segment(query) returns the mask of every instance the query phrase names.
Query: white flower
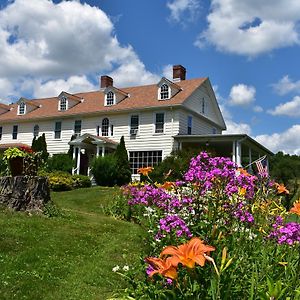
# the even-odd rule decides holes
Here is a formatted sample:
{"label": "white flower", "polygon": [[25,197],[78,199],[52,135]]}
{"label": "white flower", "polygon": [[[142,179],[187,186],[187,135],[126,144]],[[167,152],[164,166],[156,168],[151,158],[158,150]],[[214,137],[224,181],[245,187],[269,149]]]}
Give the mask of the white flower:
{"label": "white flower", "polygon": [[113,268],[112,269],[113,272],[116,272],[121,268],[117,265]]}
{"label": "white flower", "polygon": [[129,266],[125,265],[124,264],[123,271],[129,271]]}

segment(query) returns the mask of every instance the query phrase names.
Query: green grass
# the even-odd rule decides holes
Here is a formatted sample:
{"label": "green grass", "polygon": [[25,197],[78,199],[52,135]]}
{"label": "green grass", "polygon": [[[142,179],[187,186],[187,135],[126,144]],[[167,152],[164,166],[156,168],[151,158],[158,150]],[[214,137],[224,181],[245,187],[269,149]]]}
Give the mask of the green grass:
{"label": "green grass", "polygon": [[140,251],[142,229],[136,225],[104,216],[103,207],[113,200],[116,189],[95,187],[91,188],[58,193],[52,193],[52,198],[63,214],[59,216],[50,218],[43,216],[30,216],[24,213],[14,212],[1,208],[0,214],[0,299],[82,299],[105,299],[110,296],[112,292],[124,287],[124,280],[110,270],[116,265],[124,266],[137,259]]}

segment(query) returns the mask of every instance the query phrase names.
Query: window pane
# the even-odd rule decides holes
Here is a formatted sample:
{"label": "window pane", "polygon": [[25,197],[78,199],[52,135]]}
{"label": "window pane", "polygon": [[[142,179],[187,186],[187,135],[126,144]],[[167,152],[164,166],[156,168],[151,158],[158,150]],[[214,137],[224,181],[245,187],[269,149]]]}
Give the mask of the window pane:
{"label": "window pane", "polygon": [[78,135],[82,134],[81,133],[81,125],[82,121],[80,120],[75,120],[74,129],[74,133]]}
{"label": "window pane", "polygon": [[38,137],[39,135],[39,125],[35,125],[34,128],[34,132],[33,133],[34,137]]}
{"label": "window pane", "polygon": [[150,166],[154,167],[155,166],[162,161],[162,151],[130,151],[129,154],[130,165],[132,173],[133,174],[137,174],[138,169],[142,167],[146,167]]}
{"label": "window pane", "polygon": [[102,136],[108,136],[109,126],[109,120],[108,118],[104,118],[102,121]]}
{"label": "window pane", "polygon": [[54,138],[56,139],[60,139],[61,137],[61,122],[55,122],[55,133]]}
{"label": "window pane", "polygon": [[13,128],[12,139],[17,139],[18,131],[18,125],[14,125]]}
{"label": "window pane", "polygon": [[156,115],[155,132],[156,133],[163,133],[164,131],[164,113],[157,113]]}

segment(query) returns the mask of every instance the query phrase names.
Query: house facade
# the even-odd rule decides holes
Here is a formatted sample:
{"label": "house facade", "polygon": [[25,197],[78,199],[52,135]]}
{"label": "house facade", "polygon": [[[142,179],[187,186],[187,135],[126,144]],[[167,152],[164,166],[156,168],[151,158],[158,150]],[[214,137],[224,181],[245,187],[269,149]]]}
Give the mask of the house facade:
{"label": "house facade", "polygon": [[[174,150],[180,149],[194,136],[193,143],[197,143],[194,137],[209,136],[216,137],[221,135],[226,126],[210,82],[208,78],[186,79],[186,69],[180,65],[175,65],[173,69],[173,79],[162,78],[157,84],[124,88],[118,88],[114,86],[112,77],[106,76],[101,76],[100,87],[98,91],[70,94],[65,91],[54,97],[30,100],[21,97],[18,102],[10,105],[0,104],[0,148],[6,148],[11,145],[22,144],[31,145],[33,138],[45,134],[47,145],[47,149],[50,154],[65,153],[73,145],[73,156],[76,161],[75,173],[89,174],[89,163],[94,156],[102,155],[114,151],[121,137],[124,136],[133,175],[137,173],[137,169],[144,166],[154,166],[165,158]],[[262,147],[261,151],[264,155],[267,149]],[[182,140],[180,137],[187,137]]]}

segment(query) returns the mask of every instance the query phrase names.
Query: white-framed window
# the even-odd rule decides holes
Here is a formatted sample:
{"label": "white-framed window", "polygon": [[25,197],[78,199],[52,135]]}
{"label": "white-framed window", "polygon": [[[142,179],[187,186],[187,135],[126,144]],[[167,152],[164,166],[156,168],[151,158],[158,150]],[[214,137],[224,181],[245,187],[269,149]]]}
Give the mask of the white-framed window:
{"label": "white-framed window", "polygon": [[217,134],[217,129],[216,128],[212,128],[212,132],[213,134]]}
{"label": "white-framed window", "polygon": [[57,121],[58,122],[55,122],[54,137],[56,139],[60,139],[61,137],[61,131],[62,123],[61,121]]}
{"label": "white-framed window", "polygon": [[153,167],[159,164],[162,160],[162,150],[158,150],[156,151],[130,151],[129,154],[130,167],[131,167],[132,174],[137,174],[138,169],[144,167]]}
{"label": "white-framed window", "polygon": [[63,95],[60,99],[59,105],[59,109],[60,111],[64,111],[67,110],[67,98],[64,96]]}
{"label": "white-framed window", "polygon": [[156,113],[155,116],[155,133],[163,133],[164,131],[165,115],[165,113],[161,112],[163,113]]}
{"label": "white-framed window", "polygon": [[108,118],[104,118],[102,121],[102,136],[108,136],[109,134],[109,120]]}
{"label": "white-framed window", "polygon": [[169,99],[170,97],[170,89],[168,85],[164,83],[164,84],[161,85],[159,95],[159,99],[162,100]]}
{"label": "white-framed window", "polygon": [[136,135],[138,133],[139,125],[139,115],[131,115],[130,120],[130,135]]}
{"label": "white-framed window", "polygon": [[13,125],[12,138],[12,139],[16,140],[14,139],[17,139],[18,133],[18,125]]}
{"label": "white-framed window", "polygon": [[74,125],[74,133],[76,136],[80,136],[81,134],[82,121],[80,120],[75,120]]}
{"label": "white-framed window", "polygon": [[26,104],[23,102],[21,102],[18,107],[18,114],[20,115],[24,115],[26,112]]}
{"label": "white-framed window", "polygon": [[35,125],[34,126],[33,131],[33,135],[34,137],[38,137],[39,135],[39,125],[37,124]]}
{"label": "white-framed window", "polygon": [[187,123],[187,134],[190,135],[192,134],[192,116],[188,116]]}
{"label": "white-framed window", "polygon": [[111,91],[109,91],[106,95],[106,106],[110,106],[114,104],[114,100],[115,96],[113,92]]}

